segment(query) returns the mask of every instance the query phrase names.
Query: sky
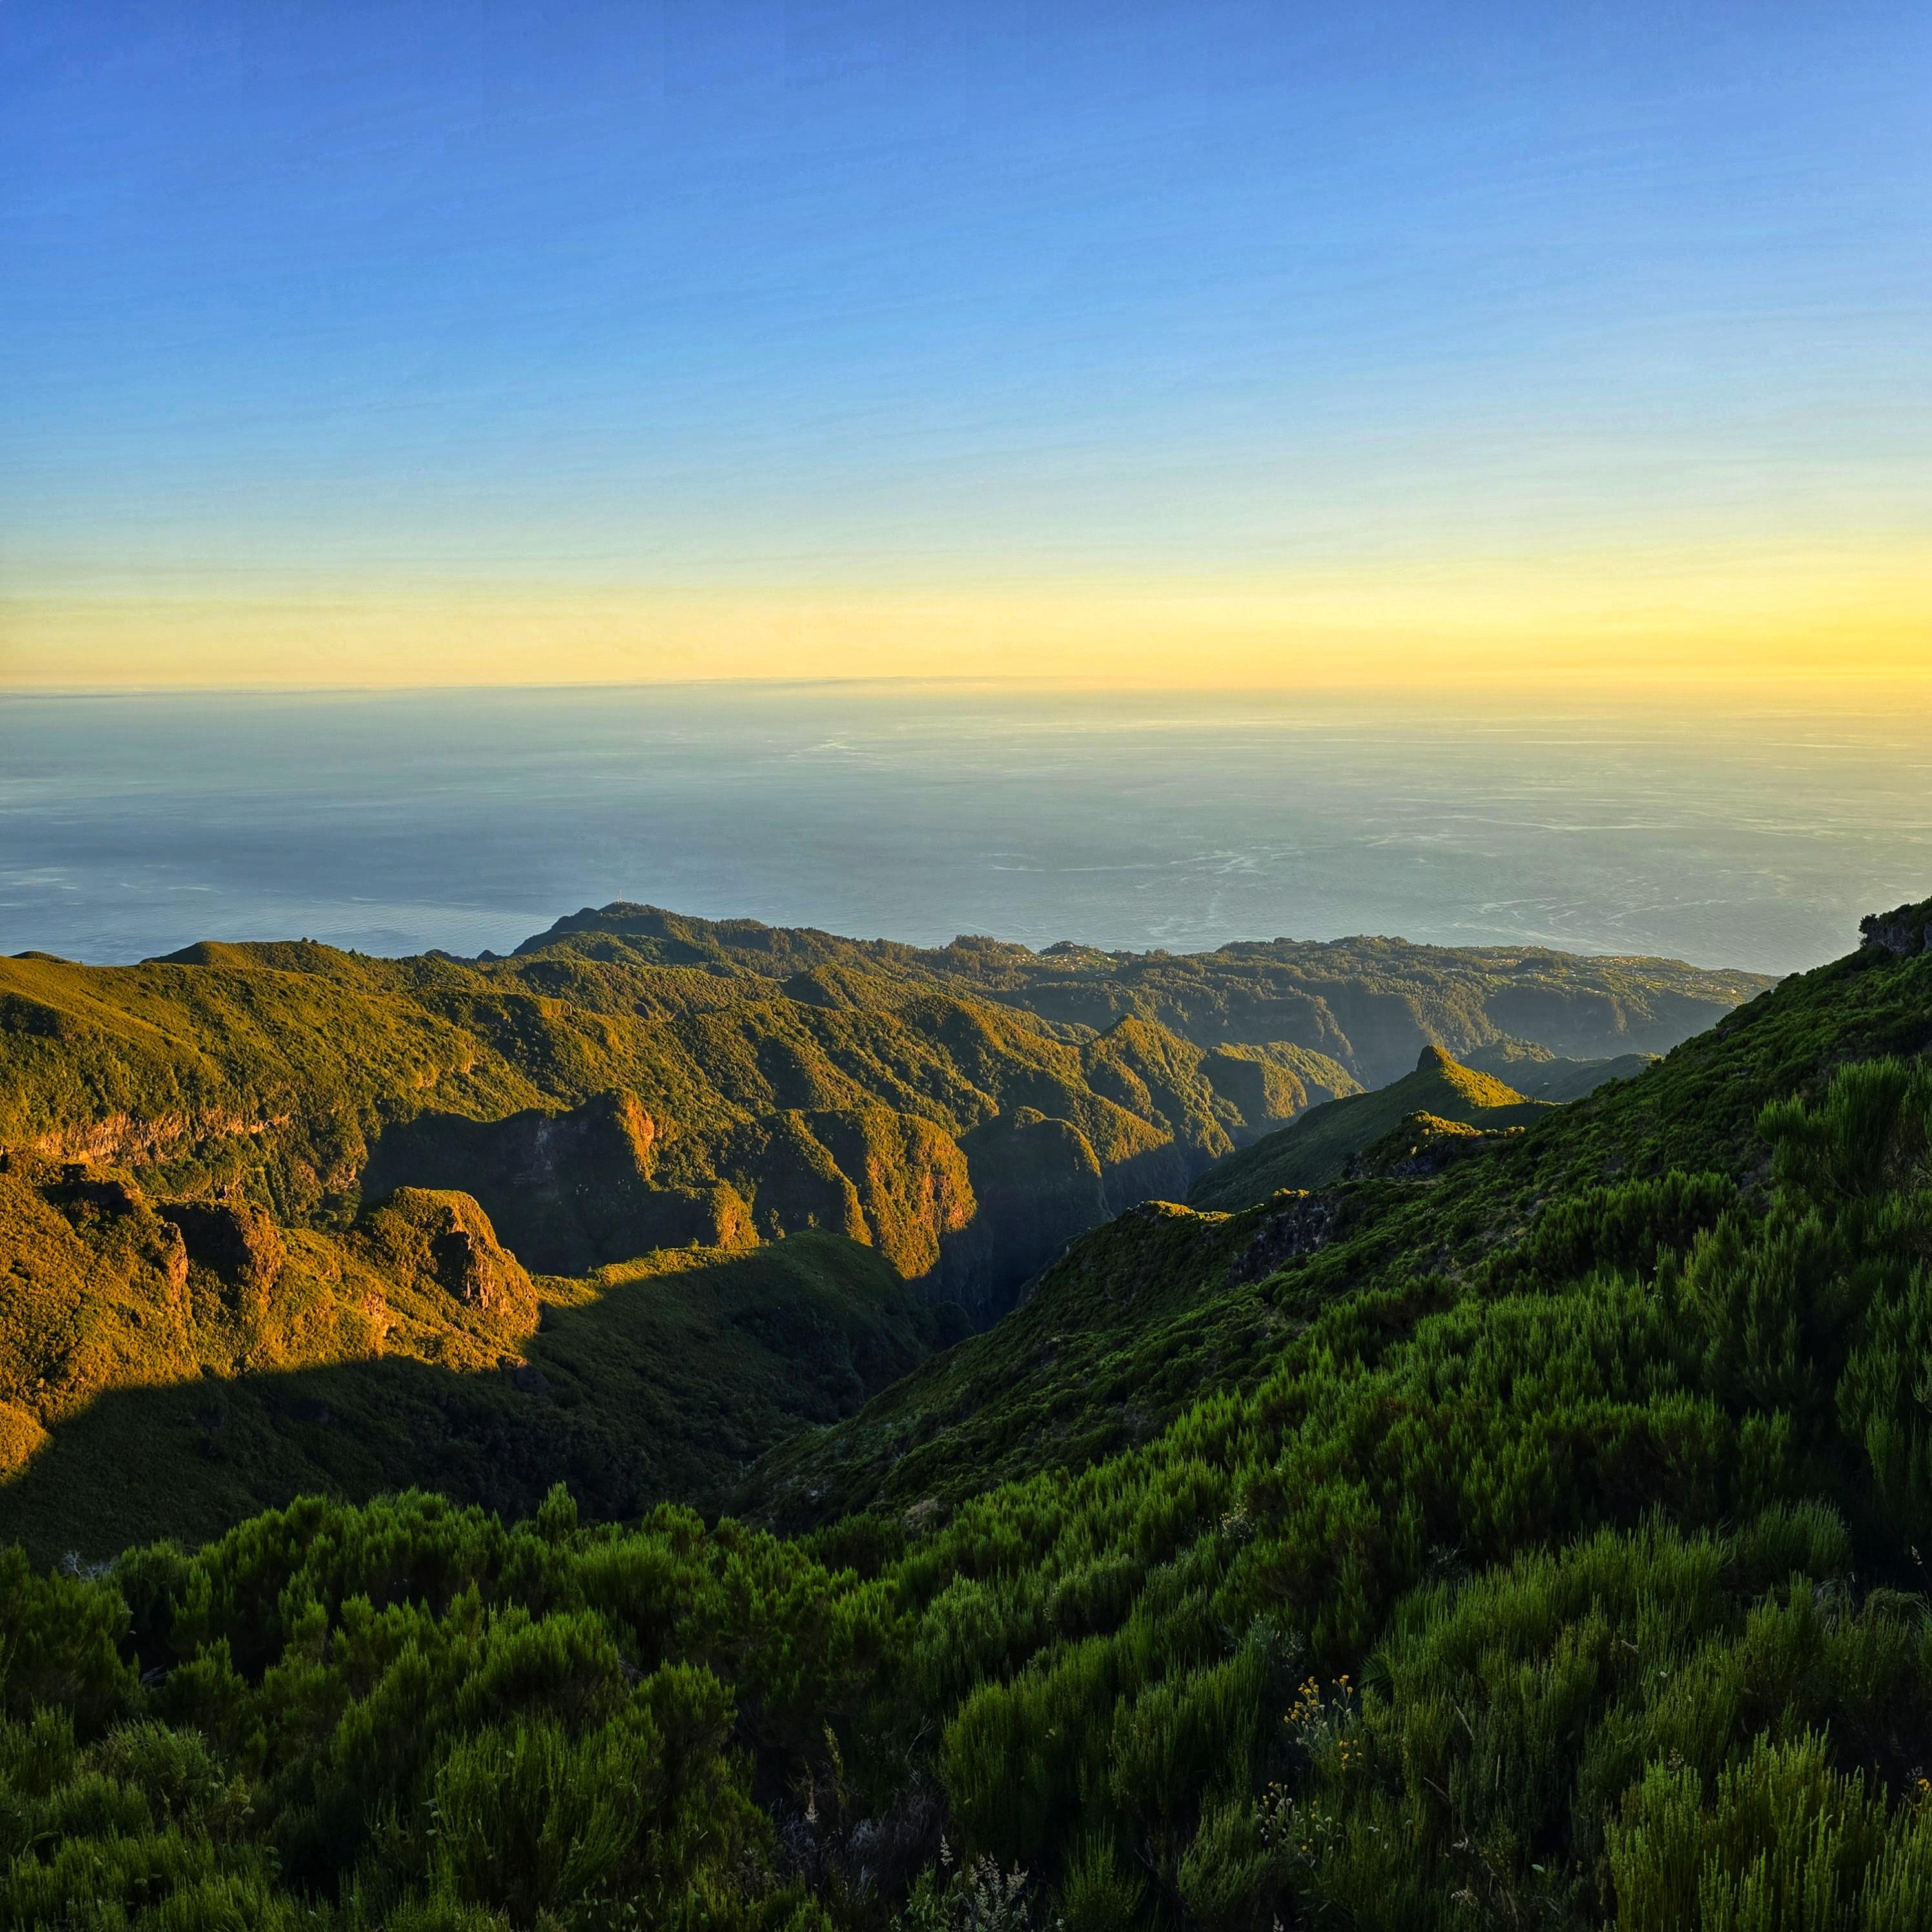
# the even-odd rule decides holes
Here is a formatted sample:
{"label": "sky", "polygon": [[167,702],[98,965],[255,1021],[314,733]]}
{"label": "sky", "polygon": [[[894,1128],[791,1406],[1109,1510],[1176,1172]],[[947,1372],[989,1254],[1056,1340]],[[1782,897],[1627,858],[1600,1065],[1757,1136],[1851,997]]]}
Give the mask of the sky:
{"label": "sky", "polygon": [[5,2],[0,39],[0,688],[550,682],[728,676],[1034,676],[1122,685],[1780,685],[1826,692],[1932,681],[1932,9],[1850,4],[499,4]]}

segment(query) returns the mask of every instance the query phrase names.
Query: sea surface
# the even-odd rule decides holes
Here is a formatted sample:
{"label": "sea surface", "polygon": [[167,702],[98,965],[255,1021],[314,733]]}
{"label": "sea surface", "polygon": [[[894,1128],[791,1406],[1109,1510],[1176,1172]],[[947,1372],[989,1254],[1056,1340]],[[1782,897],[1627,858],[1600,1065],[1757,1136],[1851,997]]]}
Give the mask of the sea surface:
{"label": "sea surface", "polygon": [[1785,972],[1850,950],[1861,913],[1932,894],[1932,717],[1661,707],[1628,714],[1268,696],[1070,694],[1006,688],[719,686],[308,696],[0,698],[0,952],[35,948],[94,962],[134,961],[204,938],[308,937],[371,952],[506,951],[563,913],[619,898],[930,944],[977,932],[1041,946],[1066,937],[1111,948],[1204,950],[1235,938],[1386,934],[1444,944],[1537,944]]}

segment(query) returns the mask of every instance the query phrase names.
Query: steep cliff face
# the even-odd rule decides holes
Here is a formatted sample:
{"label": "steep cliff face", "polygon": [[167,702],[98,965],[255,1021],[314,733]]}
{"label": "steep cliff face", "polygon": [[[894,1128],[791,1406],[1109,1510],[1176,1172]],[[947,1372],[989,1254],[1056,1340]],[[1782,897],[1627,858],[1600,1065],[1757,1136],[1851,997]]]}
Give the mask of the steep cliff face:
{"label": "steep cliff face", "polygon": [[259,1206],[244,1202],[186,1202],[165,1204],[159,1209],[163,1220],[178,1229],[182,1238],[182,1273],[184,1280],[188,1266],[197,1262],[242,1294],[264,1304],[278,1281],[286,1259],[286,1250],[274,1218]]}
{"label": "steep cliff face", "polygon": [[706,1187],[656,1184],[657,1124],[632,1093],[598,1094],[574,1110],[527,1109],[494,1122],[430,1112],[387,1129],[377,1142],[362,1180],[365,1195],[377,1199],[402,1186],[466,1190],[482,1204],[510,1247],[532,1268],[547,1274],[574,1275],[662,1246],[739,1246],[752,1239],[748,1210],[743,1199],[722,1183]]}
{"label": "steep cliff face", "polygon": [[659,1130],[634,1095],[614,1092],[566,1112],[525,1112],[493,1123],[429,1114],[389,1130],[378,1142],[364,1180],[372,1198],[410,1189],[453,1190],[462,1183],[520,1260],[544,1275],[578,1276],[663,1248],[743,1249],[817,1228],[877,1248],[926,1301],[957,1304],[976,1327],[1004,1313],[1022,1285],[1078,1233],[1149,1195],[1180,1192],[1209,1162],[1206,1150],[1151,1132],[1115,1132],[1106,1162],[1074,1123],[1022,1106],[955,1139],[929,1120],[884,1108],[782,1112],[741,1125],[704,1152],[686,1148],[672,1181],[659,1168]]}
{"label": "steep cliff face", "polygon": [[947,1297],[964,1307],[979,1327],[1006,1311],[1022,1285],[1049,1262],[1073,1237],[1106,1217],[1109,1206],[1106,1178],[1090,1142],[1072,1124],[1023,1107],[976,1130],[964,1143],[980,1212],[947,1246],[940,1274]]}

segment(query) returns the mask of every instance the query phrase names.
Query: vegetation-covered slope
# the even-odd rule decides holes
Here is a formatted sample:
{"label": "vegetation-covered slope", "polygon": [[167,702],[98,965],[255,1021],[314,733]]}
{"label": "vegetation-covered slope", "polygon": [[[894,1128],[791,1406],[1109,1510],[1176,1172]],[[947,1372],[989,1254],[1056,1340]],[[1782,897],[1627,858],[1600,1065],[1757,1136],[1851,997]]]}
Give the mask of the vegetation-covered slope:
{"label": "vegetation-covered slope", "polygon": [[1491,1131],[1531,1124],[1547,1109],[1550,1102],[1530,1100],[1495,1077],[1459,1064],[1436,1046],[1424,1048],[1416,1069],[1401,1079],[1371,1092],[1337,1100],[1306,1112],[1291,1124],[1223,1160],[1196,1181],[1189,1198],[1196,1206],[1225,1210],[1258,1203],[1280,1190],[1316,1188],[1341,1177],[1349,1160],[1414,1114]]}
{"label": "vegetation-covered slope", "polygon": [[[0,1142],[44,1159],[124,1164],[158,1196],[254,1198],[290,1224],[346,1226],[362,1202],[406,1184],[473,1192],[530,1266],[574,1274],[670,1245],[739,1246],[815,1226],[875,1245],[932,1300],[956,1300],[988,1316],[1069,1236],[1149,1191],[1174,1192],[1234,1140],[1356,1083],[1336,1063],[1286,1043],[1204,1049],[1131,1016],[1102,1034],[1063,1038],[1028,1014],[920,986],[893,986],[874,1004],[833,1006],[790,998],[759,977],[542,953],[514,964],[368,960],[308,946],[216,947],[134,968],[92,969],[32,958],[0,962]],[[1015,1164],[1002,1139],[1040,1119],[1060,1124]]]}
{"label": "vegetation-covered slope", "polygon": [[[94,970],[32,955],[0,962],[0,1147],[140,1168],[158,1194],[245,1193],[292,1222],[344,1225],[364,1197],[407,1184],[472,1192],[529,1265],[572,1273],[670,1244],[733,1245],[817,1225],[878,1244],[903,1274],[987,1317],[1072,1233],[1150,1192],[1178,1195],[1208,1162],[1319,1102],[1394,1077],[1424,1045],[1547,1052],[1670,1045],[1761,986],[1752,976],[1643,962],[1411,947],[1394,940],[1226,948],[1213,956],[1113,955],[962,940],[937,952],[735,922],[717,926],[622,904],[576,916],[503,960],[370,959],[306,944],[200,946],[139,967]],[[1025,1116],[1064,1124],[1022,1163],[1004,1158],[1003,1136]],[[988,1146],[998,1212],[982,1212],[974,1134]],[[588,1219],[563,1194],[597,1197]]]}
{"label": "vegetation-covered slope", "polygon": [[1564,1102],[1580,1099],[1612,1080],[1631,1078],[1646,1070],[1657,1054],[1639,1052],[1588,1060],[1570,1059],[1506,1041],[1472,1051],[1468,1064],[1475,1070],[1494,1075],[1527,1099]]}
{"label": "vegetation-covered slope", "polygon": [[920,950],[885,940],[855,941],[811,930],[770,928],[753,921],[706,922],[622,902],[567,917],[518,950],[520,956],[568,952],[608,962],[688,965],[777,977],[795,996],[839,1003],[876,997],[878,982],[925,985],[1024,1009],[1059,1023],[1102,1032],[1124,1016],[1148,1019],[1203,1046],[1282,1041],[1338,1059],[1362,1084],[1381,1085],[1408,1070],[1424,1045],[1435,1042],[1463,1060],[1486,1046],[1582,1058],[1665,1050],[1771,983],[1762,976],[1733,970],[1707,971],[1654,958],[1584,958],[1538,948],[1442,948],[1368,936],[1322,943],[1282,940],[1234,943],[1206,954],[1109,952],[1064,941],[1040,952],[984,937],[963,936],[943,949]]}
{"label": "vegetation-covered slope", "polygon": [[[0,970],[0,1470],[32,1469],[0,1493],[0,1528],[34,1548],[103,1553],[144,1534],[203,1534],[306,1488],[356,1500],[410,1477],[506,1510],[527,1508],[558,1474],[603,1513],[710,1496],[752,1456],[806,1422],[834,1419],[968,1324],[986,1321],[1074,1235],[1147,1193],[1176,1193],[1216,1153],[1356,1082],[1340,1061],[1288,1038],[1187,1039],[1149,1016],[1157,1005],[1204,1034],[1275,1025],[1255,965],[1055,954],[1034,976],[1056,985],[1127,986],[1101,1032],[1019,1010],[1026,952],[968,942],[935,954],[616,908],[529,944],[515,960],[370,959],[303,944],[200,946],[136,968],[98,970],[28,955]],[[1444,1013],[1482,978],[1468,960],[1396,947],[1390,956]],[[537,1324],[573,1304],[602,1337],[581,1377],[551,1372]],[[830,1241],[763,1267],[731,1260],[781,1236],[817,1231],[874,1249],[882,1268]],[[1633,978],[1663,997],[1724,998],[1733,979],[1655,966]],[[788,1382],[784,1351],[748,1331],[748,1286],[802,1352]],[[495,1286],[431,1253],[461,1222]],[[1320,1036],[1354,1054],[1324,1007],[1298,995]],[[1600,968],[1574,962],[1583,1002],[1600,998]]]}
{"label": "vegetation-covered slope", "polygon": [[[813,1229],[873,1247],[935,1312],[933,1333],[990,1321],[1072,1236],[1149,1194],[1178,1195],[1209,1162],[1313,1103],[1354,1092],[1375,1053],[1342,1031],[1340,1011],[1374,1015],[1373,1042],[1395,1025],[1474,1028],[1499,1052],[1550,1052],[1499,1032],[1485,1007],[1542,987],[1556,1032],[1666,1026],[1738,996],[1748,980],[1651,962],[1535,962],[1514,979],[1496,958],[1364,941],[1340,964],[1317,947],[1239,950],[1203,961],[958,944],[936,952],[742,924],[717,926],[624,906],[579,916],[505,960],[373,959],[302,943],[201,946],[131,968],[93,969],[31,953],[0,962],[0,1156],[14,1171],[0,1212],[0,1467],[11,1467],[103,1391],[230,1374],[357,1367],[386,1352],[465,1371],[519,1351],[521,1331],[488,1334],[369,1249],[370,1208],[400,1190],[466,1198],[518,1269],[578,1280],[668,1250],[729,1253]],[[218,1228],[273,1258],[234,1264],[220,1295],[189,1282],[184,1230]],[[201,1490],[250,1508],[287,1492],[270,1458],[243,1458],[260,1481],[186,1484],[178,1527],[211,1526]],[[658,1491],[611,1478],[592,1486],[637,1500]],[[1073,1001],[1105,1028],[1038,1012]]]}
{"label": "vegetation-covered slope", "polygon": [[954,1337],[875,1250],[820,1232],[746,1252],[673,1249],[575,1280],[527,1275],[467,1194],[400,1189],[340,1232],[286,1228],[248,1204],[154,1202],[128,1180],[28,1170],[15,1157],[0,1175],[0,1252],[8,1258],[0,1306],[0,1540],[20,1539],[42,1561],[72,1551],[94,1559],[158,1534],[201,1540],[266,1505],[314,1492],[358,1499],[416,1482],[510,1513],[529,1510],[562,1477],[602,1515],[632,1514],[659,1498],[708,1499],[759,1453],[803,1426],[836,1419]]}
{"label": "vegetation-covered slope", "polygon": [[1148,1209],[1076,1244],[1017,1316],[938,1359],[865,1411],[753,1476],[775,1514],[824,1526],[803,1543],[664,1509],[632,1529],[585,1528],[560,1496],[516,1531],[420,1496],[356,1510],[311,1503],[249,1522],[203,1552],[134,1551],[100,1579],[0,1579],[7,1868],[0,1922],[426,1926],[659,1925],[1447,1928],[1489,1922],[1652,1928],[1916,1927],[1932,1912],[1932,1617],[1920,1556],[1932,1535],[1932,1441],[1920,1395],[1932,1318],[1932,975],[1923,908],[1910,935],[1783,986],[1651,1068],[1430,1177],[1372,1176],[1231,1215]]}

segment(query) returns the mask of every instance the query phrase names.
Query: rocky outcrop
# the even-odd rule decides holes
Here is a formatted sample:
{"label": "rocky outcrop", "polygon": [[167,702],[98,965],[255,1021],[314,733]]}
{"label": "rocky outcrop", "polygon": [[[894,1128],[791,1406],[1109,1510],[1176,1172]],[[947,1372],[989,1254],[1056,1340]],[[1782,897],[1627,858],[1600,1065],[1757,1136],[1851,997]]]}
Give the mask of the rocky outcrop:
{"label": "rocky outcrop", "polygon": [[[958,1142],[933,1123],[916,1116],[882,1106],[820,1113],[804,1118],[804,1123],[851,1184],[862,1221],[860,1238],[880,1250],[904,1279],[932,1286],[946,1244],[972,1221],[978,1207],[968,1159]],[[760,1206],[765,1196],[751,1174],[740,1178],[740,1186],[754,1190]]]}
{"label": "rocky outcrop", "polygon": [[482,1241],[469,1228],[454,1225],[432,1239],[431,1250],[436,1277],[453,1296],[470,1307],[489,1307],[494,1304],[500,1292],[501,1276]]}
{"label": "rocky outcrop", "polygon": [[1280,1205],[1264,1218],[1229,1268],[1229,1281],[1233,1286],[1264,1279],[1289,1262],[1318,1252],[1334,1237],[1338,1205],[1332,1193],[1300,1192],[1277,1196]]}
{"label": "rocky outcrop", "polygon": [[1865,950],[1883,952],[1899,957],[1914,957],[1932,950],[1932,899],[1899,907],[1888,912],[1867,915],[1861,922],[1862,944]]}
{"label": "rocky outcrop", "polygon": [[267,1211],[251,1204],[237,1202],[177,1202],[163,1204],[161,1216],[179,1232],[188,1261],[208,1270],[245,1298],[262,1298],[272,1290],[286,1263],[286,1251],[280,1230]]}
{"label": "rocky outcrop", "polygon": [[362,1247],[384,1276],[403,1286],[446,1296],[460,1307],[518,1332],[533,1331],[537,1322],[534,1286],[516,1256],[500,1245],[489,1218],[475,1199],[462,1192],[403,1187],[365,1213],[356,1228]]}

